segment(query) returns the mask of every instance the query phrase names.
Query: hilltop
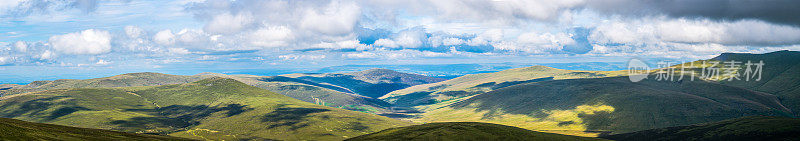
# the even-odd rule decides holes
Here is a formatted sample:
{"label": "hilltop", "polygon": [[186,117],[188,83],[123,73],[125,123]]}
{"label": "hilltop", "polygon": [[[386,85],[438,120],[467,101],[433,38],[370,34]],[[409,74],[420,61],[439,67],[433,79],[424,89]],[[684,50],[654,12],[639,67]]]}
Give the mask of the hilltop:
{"label": "hilltop", "polygon": [[191,76],[173,75],[148,72],[144,72],[140,73],[132,73],[124,74],[108,77],[81,80],[71,79],[62,79],[51,81],[35,81],[26,85],[18,86],[5,90],[0,90],[0,94],[4,96],[29,92],[33,92],[46,90],[70,88],[93,88],[116,87],[152,86],[171,84],[180,84],[192,82],[206,78],[202,76]]}

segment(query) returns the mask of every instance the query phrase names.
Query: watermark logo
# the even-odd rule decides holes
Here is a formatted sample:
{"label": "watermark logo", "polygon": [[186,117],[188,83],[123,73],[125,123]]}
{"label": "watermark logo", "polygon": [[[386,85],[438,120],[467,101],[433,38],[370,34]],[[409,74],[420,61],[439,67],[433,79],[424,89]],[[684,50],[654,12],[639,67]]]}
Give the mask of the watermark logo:
{"label": "watermark logo", "polygon": [[638,82],[644,79],[647,79],[650,69],[648,65],[645,62],[638,59],[632,59],[628,61],[628,69],[629,77],[630,81],[634,82]]}
{"label": "watermark logo", "polygon": [[658,69],[650,69],[646,62],[638,59],[631,59],[628,63],[628,70],[630,82],[638,82],[652,76],[655,81],[682,81],[686,79],[693,81],[696,79],[700,79],[714,81],[752,81],[760,81],[765,63],[762,61],[738,61],[734,60],[722,61],[701,61],[680,63],[661,61],[657,63]]}

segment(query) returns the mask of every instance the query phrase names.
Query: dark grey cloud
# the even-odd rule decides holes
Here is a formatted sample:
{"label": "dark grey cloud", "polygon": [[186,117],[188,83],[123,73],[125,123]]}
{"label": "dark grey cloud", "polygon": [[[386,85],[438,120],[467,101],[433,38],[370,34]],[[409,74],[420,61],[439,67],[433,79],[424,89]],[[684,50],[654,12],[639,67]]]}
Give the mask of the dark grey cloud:
{"label": "dark grey cloud", "polygon": [[618,14],[632,16],[645,16],[655,14],[664,14],[671,17],[694,18],[708,18],[716,20],[727,20],[732,21],[746,19],[755,19],[773,23],[800,26],[800,0],[605,0],[601,1],[588,1],[587,6],[602,13]]}

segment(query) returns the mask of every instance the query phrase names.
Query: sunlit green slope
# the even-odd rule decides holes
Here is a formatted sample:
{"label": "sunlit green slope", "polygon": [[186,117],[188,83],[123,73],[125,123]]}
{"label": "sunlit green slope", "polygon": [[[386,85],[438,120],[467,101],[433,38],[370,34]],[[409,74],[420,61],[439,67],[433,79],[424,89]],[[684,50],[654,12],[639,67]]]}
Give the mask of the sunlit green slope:
{"label": "sunlit green slope", "polygon": [[4,97],[0,102],[0,116],[29,121],[81,127],[107,129],[130,132],[168,134],[174,136],[198,139],[268,139],[291,140],[339,140],[382,130],[388,128],[409,125],[409,123],[370,114],[327,107],[305,102],[226,78],[211,78],[184,84],[142,87],[61,89],[22,94]]}

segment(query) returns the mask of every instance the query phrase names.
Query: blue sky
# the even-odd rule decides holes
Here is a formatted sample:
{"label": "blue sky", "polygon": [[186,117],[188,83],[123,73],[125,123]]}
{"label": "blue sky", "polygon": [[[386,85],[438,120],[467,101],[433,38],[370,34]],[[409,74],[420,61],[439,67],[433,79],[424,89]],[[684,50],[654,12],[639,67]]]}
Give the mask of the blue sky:
{"label": "blue sky", "polygon": [[103,76],[129,72],[151,71],[178,74],[190,74],[198,72],[222,72],[239,69],[258,69],[269,70],[322,68],[330,66],[364,64],[425,64],[500,63],[619,62],[632,58],[680,60],[685,61],[710,58],[724,52],[738,52],[761,53],[782,50],[800,50],[800,20],[797,1],[781,0],[766,2],[739,0],[679,0],[673,1],[639,0],[415,0],[406,1],[318,0],[313,1],[251,0],[182,0],[176,1],[130,0],[0,0],[0,83],[19,83],[33,79],[80,78]]}

